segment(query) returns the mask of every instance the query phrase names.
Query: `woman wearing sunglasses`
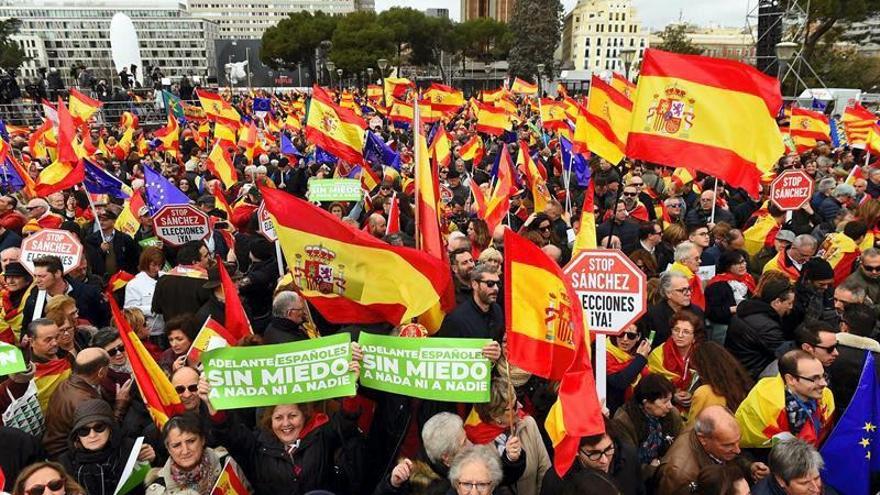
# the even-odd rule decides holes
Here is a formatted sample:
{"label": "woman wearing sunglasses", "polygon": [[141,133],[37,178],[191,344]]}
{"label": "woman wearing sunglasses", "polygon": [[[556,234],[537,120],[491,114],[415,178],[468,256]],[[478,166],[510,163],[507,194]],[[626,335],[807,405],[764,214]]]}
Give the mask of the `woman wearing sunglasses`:
{"label": "woman wearing sunglasses", "polygon": [[639,379],[648,374],[647,359],[651,351],[651,343],[643,339],[636,324],[631,324],[619,335],[612,337],[608,343],[606,352],[607,380],[607,392],[606,405],[611,415],[628,399],[632,396],[633,390]]}
{"label": "woman wearing sunglasses", "polygon": [[[113,422],[112,410],[106,400],[94,399],[83,402],[78,406],[75,412],[73,425],[68,438],[68,451],[63,454],[59,460],[66,470],[85,490],[87,495],[112,495],[123,473],[126,462],[134,444],[133,440],[124,436],[122,432]],[[149,463],[155,459],[155,453],[149,445],[143,443],[138,456],[138,461]],[[134,494],[144,494],[143,486],[139,486],[130,492]]]}
{"label": "woman wearing sunglasses", "polygon": [[12,495],[87,495],[85,491],[64,469],[59,463],[44,461],[32,464],[23,469],[16,480],[13,488]]}

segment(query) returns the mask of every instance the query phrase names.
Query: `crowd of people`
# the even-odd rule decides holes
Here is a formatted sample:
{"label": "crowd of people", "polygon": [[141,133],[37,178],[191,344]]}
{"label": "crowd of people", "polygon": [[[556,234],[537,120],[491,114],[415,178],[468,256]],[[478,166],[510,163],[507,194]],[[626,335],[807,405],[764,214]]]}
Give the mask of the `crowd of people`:
{"label": "crowd of people", "polygon": [[[345,332],[400,333],[393,324],[330,324],[279,270],[275,247],[258,232],[259,184],[305,198],[310,178],[346,177],[353,167],[307,141],[301,127],[306,95],[272,95],[271,117],[259,119],[252,112],[253,95],[230,97],[241,116],[258,123],[263,147],[255,152],[244,143],[229,149],[240,180],[226,189],[207,164],[211,143],[201,122],[183,122],[177,159],[156,144],[150,129],[138,129],[129,152],[116,152],[129,122],[89,129],[91,142],[103,142],[90,159],[135,190],[144,188],[144,166],[157,170],[212,219],[213,235],[175,248],[158,240],[148,206],[134,212],[141,224],[131,236],[118,228],[126,200],[88,193],[80,185],[41,197],[10,188],[0,198],[0,339],[23,349],[28,369],[5,377],[0,385],[0,466],[4,491],[17,495],[113,495],[138,437],[137,461],[153,468],[132,493],[209,494],[229,458],[254,494],[605,494],[837,494],[823,482],[820,447],[854,395],[867,354],[880,351],[876,333],[880,296],[880,250],[873,245],[880,231],[880,167],[868,167],[852,181],[861,151],[824,145],[779,159],[776,172],[801,168],[815,180],[815,195],[803,208],[788,214],[767,201],[768,182],[757,199],[708,177],[650,163],[590,159],[589,186],[568,176],[557,131],[543,130],[528,97],[510,96],[518,106],[514,130],[498,137],[478,134],[470,104],[440,122],[453,139],[449,165],[438,165],[442,226],[457,303],[433,337],[491,338],[482,354],[494,364],[489,402],[474,404],[425,400],[363,388],[354,397],[324,402],[217,411],[211,405],[209,383],[187,353],[207,316],[224,324],[225,300],[218,262],[232,275],[255,334],[239,345],[279,344]],[[566,473],[556,473],[552,442],[543,426],[559,385],[519,369],[506,360],[503,266],[505,229],[518,231],[562,267],[571,259],[587,192],[592,190],[598,245],[623,251],[647,276],[649,309],[639,320],[608,340],[604,433],[581,438],[573,466]],[[359,201],[326,202],[320,205],[348,225],[394,245],[415,247],[412,130],[393,125],[358,89],[336,93],[338,101],[353,96],[374,132],[400,157],[399,171],[380,161],[366,164],[382,180]],[[167,376],[187,411],[158,426],[151,418],[110,310],[106,289],[123,270],[134,277],[111,294],[124,310],[125,320]],[[490,189],[498,156],[506,146],[514,158],[523,142],[545,173],[550,202],[539,212],[528,187],[520,186],[501,225],[492,230],[480,215],[471,189]],[[22,239],[44,229],[64,229],[78,237],[86,250],[80,265],[67,272],[57,256],[38,257],[31,274],[20,260]],[[52,159],[37,153],[29,135],[11,136],[9,151],[35,180]],[[298,153],[283,153],[268,121],[279,121]],[[461,148],[476,136],[482,139],[485,156],[464,160]],[[392,203],[399,209],[399,231],[388,232]],[[231,208],[222,208],[215,195],[222,194]]]}

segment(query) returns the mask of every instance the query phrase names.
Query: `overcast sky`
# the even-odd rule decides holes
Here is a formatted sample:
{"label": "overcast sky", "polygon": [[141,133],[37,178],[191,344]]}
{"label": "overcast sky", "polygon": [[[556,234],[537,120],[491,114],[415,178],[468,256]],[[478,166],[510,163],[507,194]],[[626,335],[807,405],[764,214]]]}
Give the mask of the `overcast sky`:
{"label": "overcast sky", "polygon": [[[683,20],[700,25],[714,24],[732,27],[745,27],[746,16],[756,4],[758,0],[633,0],[633,4],[637,9],[644,25],[650,28],[658,29],[673,21],[677,21],[680,14]],[[376,10],[381,11],[393,6],[407,6],[423,10],[427,8],[449,8],[452,20],[459,20],[460,0],[375,0]],[[570,11],[578,0],[562,0],[566,12]]]}

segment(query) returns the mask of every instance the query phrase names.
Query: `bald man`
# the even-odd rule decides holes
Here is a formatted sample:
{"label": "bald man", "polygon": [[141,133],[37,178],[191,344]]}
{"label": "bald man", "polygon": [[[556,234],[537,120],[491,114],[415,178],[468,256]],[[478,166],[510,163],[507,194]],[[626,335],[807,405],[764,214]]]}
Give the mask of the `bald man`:
{"label": "bald man", "polygon": [[[105,349],[94,347],[81,350],[76,356],[71,375],[67,380],[59,385],[50,398],[45,415],[46,430],[43,439],[43,444],[50,458],[55,459],[68,449],[67,438],[72,427],[74,414],[78,405],[90,399],[103,399],[99,392],[100,384],[109,371],[110,356]],[[130,398],[131,379],[118,389],[114,406],[114,417],[118,422],[124,417]]]}
{"label": "bald man", "polygon": [[733,414],[723,406],[710,406],[700,411],[693,428],[685,431],[677,438],[661,461],[657,478],[661,481],[657,495],[675,495],[692,493],[691,486],[697,479],[701,469],[709,465],[735,462],[743,468],[748,468],[756,481],[770,474],[767,466],[759,462],[752,463],[740,454],[739,444],[741,436],[740,428]]}
{"label": "bald man", "polygon": [[375,237],[380,238],[384,237],[387,227],[386,219],[382,215],[378,213],[374,213],[369,216],[368,221],[368,232]]}
{"label": "bald man", "polygon": [[171,377],[171,383],[180,398],[185,410],[198,413],[201,402],[197,390],[200,375],[197,370],[189,366],[183,366],[173,373]]}
{"label": "bald man", "polygon": [[558,265],[562,255],[562,251],[555,245],[551,244],[547,244],[540,249],[551,258],[555,262],[556,262]]}

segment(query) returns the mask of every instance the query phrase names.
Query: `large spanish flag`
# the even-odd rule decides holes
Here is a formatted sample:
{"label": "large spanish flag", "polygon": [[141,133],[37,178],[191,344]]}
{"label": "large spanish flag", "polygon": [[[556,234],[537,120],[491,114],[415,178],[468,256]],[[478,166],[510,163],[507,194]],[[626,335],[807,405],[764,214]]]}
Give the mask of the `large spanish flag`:
{"label": "large spanish flag", "polygon": [[344,161],[354,164],[361,163],[363,159],[362,152],[364,145],[366,124],[364,120],[349,109],[342,108],[335,104],[325,90],[318,86],[314,86],[309,106],[305,132],[306,139]]}
{"label": "large spanish flag", "polygon": [[717,177],[732,186],[742,188],[755,198],[759,194],[762,174],[771,169],[785,149],[775,118],[782,104],[779,81],[743,63],[700,56],[675,54],[654,49],[647,49],[643,60],[633,107],[633,115],[626,151],[627,157],[668,165],[687,166]]}
{"label": "large spanish flag", "polygon": [[530,155],[528,145],[523,141],[519,142],[520,147],[517,160],[517,168],[523,175],[526,179],[531,191],[534,206],[533,211],[537,213],[543,212],[547,207],[551,201],[551,196],[546,184],[546,178],[541,174],[537,165]]}
{"label": "large spanish flag", "polygon": [[413,116],[413,105],[409,103],[397,100],[393,100],[389,114],[389,118],[394,124],[401,125],[401,124],[408,128],[412,126]]}
{"label": "large spanish flag", "polygon": [[102,106],[102,102],[94,99],[82,93],[76,89],[71,87],[69,90],[69,107],[70,113],[73,118],[75,125],[79,126],[88,122],[91,118]]}
{"label": "large spanish flag", "polygon": [[203,90],[197,90],[196,93],[208,119],[217,122],[226,122],[237,128],[241,121],[241,117],[236,109],[230,103],[226,101],[217,93],[210,92]]}
{"label": "large spanish flag", "polygon": [[386,77],[383,80],[384,84],[385,104],[390,107],[393,99],[405,99],[408,90],[415,87],[414,83],[410,80],[406,78]]}
{"label": "large spanish flag", "polygon": [[540,107],[541,123],[544,128],[552,130],[557,129],[563,126],[567,126],[567,116],[565,110],[566,108],[565,103],[546,98],[542,98],[540,101],[541,105]]}
{"label": "large spanish flag", "polygon": [[432,108],[446,114],[456,112],[465,102],[462,91],[448,86],[436,83],[432,83],[430,87],[423,93],[423,97],[430,100]]}
{"label": "large spanish flag", "polygon": [[476,130],[494,136],[499,136],[511,129],[511,121],[506,109],[487,104],[476,102],[477,110],[477,119]]}
{"label": "large spanish flag", "polygon": [[207,159],[207,167],[211,173],[220,179],[226,189],[231,188],[238,180],[237,172],[235,168],[231,157],[228,152],[218,141],[213,147]]}
{"label": "large spanish flag", "polygon": [[149,412],[159,430],[173,416],[182,414],[185,410],[179,396],[170,381],[129,325],[112,294],[107,294],[107,298],[110,305],[113,318],[126,351],[133,375]]}
{"label": "large spanish flag", "polygon": [[59,100],[58,109],[59,124],[58,131],[57,159],[51,164],[41,171],[35,183],[34,192],[42,198],[52,193],[66,189],[83,182],[85,175],[84,167],[74,148],[74,141],[76,137],[76,131],[73,125],[73,119],[63,102]]}
{"label": "large spanish flag", "polygon": [[482,138],[478,135],[474,134],[468,141],[461,146],[460,151],[460,159],[467,161],[472,161],[474,166],[479,166],[485,153]]}
{"label": "large spanish flag", "polygon": [[511,86],[511,92],[520,94],[529,95],[538,95],[538,88],[536,84],[533,84],[516,77],[513,82]]}
{"label": "large spanish flag", "polygon": [[831,142],[829,118],[820,112],[799,108],[793,108],[790,123],[790,134],[794,137],[801,137],[813,139],[818,141]]}
{"label": "large spanish flag", "polygon": [[281,245],[299,291],[330,321],[336,323],[371,323],[386,322],[396,325],[423,313],[437,303],[451,281],[448,275],[449,265],[432,256],[414,249],[388,245],[366,233],[352,228],[324,210],[277,189],[261,188],[266,207],[272,216]]}
{"label": "large spanish flag", "polygon": [[[585,124],[585,137],[591,151],[614,165],[620,162],[624,157],[629,127],[632,120],[632,114],[633,104],[627,97],[597,77],[593,75],[584,119],[577,122]],[[574,135],[578,135],[579,128]]]}
{"label": "large spanish flag", "polygon": [[583,205],[580,217],[579,229],[575,238],[575,241],[572,247],[572,256],[574,256],[584,249],[594,249],[597,247],[594,190],[594,183],[591,177],[589,185],[585,193]]}

